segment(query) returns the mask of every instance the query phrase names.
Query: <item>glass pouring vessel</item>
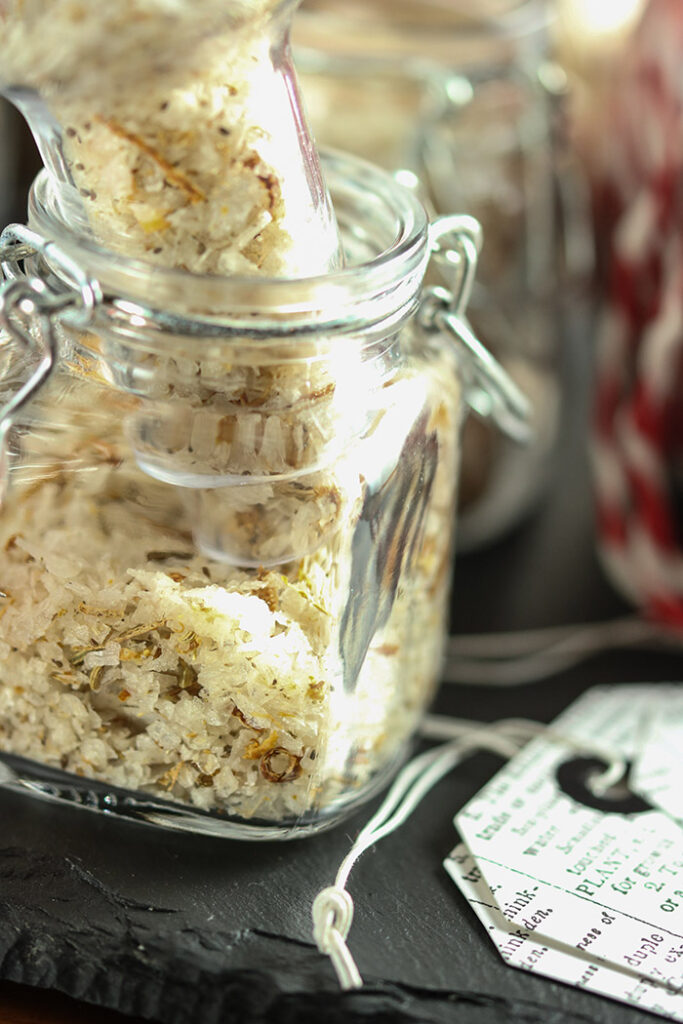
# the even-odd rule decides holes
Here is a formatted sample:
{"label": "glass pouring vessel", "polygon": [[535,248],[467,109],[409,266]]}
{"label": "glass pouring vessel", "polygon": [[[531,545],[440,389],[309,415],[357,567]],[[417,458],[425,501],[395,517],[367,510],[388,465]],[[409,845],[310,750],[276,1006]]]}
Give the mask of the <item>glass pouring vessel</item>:
{"label": "glass pouring vessel", "polygon": [[168,0],[119,0],[114,5],[88,0],[77,5],[65,0],[6,0],[0,7],[0,49],[3,53],[0,87],[29,121],[64,217],[81,232],[88,230],[104,247],[162,265],[215,274],[261,273],[267,276],[308,275],[336,267],[341,257],[333,212],[300,103],[289,47],[289,28],[296,0],[214,0],[168,4]]}

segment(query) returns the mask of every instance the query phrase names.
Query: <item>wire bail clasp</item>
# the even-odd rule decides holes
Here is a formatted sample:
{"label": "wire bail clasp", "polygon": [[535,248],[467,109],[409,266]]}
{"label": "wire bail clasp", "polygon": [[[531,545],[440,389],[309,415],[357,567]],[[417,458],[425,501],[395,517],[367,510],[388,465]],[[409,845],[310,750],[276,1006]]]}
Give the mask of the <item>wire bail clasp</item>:
{"label": "wire bail clasp", "polygon": [[[58,349],[58,339],[55,329],[56,321],[84,329],[92,321],[95,309],[102,297],[99,284],[89,278],[79,266],[55,244],[23,225],[13,224],[5,228],[0,236],[0,352],[14,342],[18,342],[23,352],[37,362],[31,372],[9,396],[3,394],[4,401],[0,407],[0,494],[7,484],[7,443],[9,432],[20,409],[32,400],[51,374],[56,364]],[[26,274],[26,261],[39,256],[48,270],[55,270],[49,282],[42,277]]]}
{"label": "wire bail clasp", "polygon": [[491,418],[505,435],[520,443],[526,443],[532,435],[531,404],[506,371],[475,335],[466,317],[466,310],[474,284],[478,258],[482,243],[482,230],[478,221],[469,215],[446,215],[435,219],[429,227],[429,240],[432,257],[443,273],[453,280],[452,290],[439,285],[424,289],[419,315],[421,325],[424,329],[448,334],[458,347],[465,383],[465,400],[471,409],[480,415]]}

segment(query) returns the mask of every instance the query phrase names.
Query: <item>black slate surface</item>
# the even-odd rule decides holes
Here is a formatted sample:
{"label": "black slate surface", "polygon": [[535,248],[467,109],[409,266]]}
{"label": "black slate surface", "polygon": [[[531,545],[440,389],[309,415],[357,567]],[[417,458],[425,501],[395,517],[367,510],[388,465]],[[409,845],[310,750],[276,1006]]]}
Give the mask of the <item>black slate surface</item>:
{"label": "black slate surface", "polygon": [[[501,764],[495,757],[480,755],[465,763],[439,785],[403,828],[367,853],[352,872],[349,887],[357,906],[349,944],[367,986],[359,992],[341,994],[329,962],[317,952],[311,937],[310,907],[317,890],[331,883],[340,860],[377,801],[329,834],[278,844],[232,842],[165,832],[0,791],[0,978],[60,990],[88,1002],[171,1024],[241,1022],[429,1022],[557,1024],[643,1024],[656,1018],[620,1004],[506,967],[440,864],[457,839],[450,819]],[[586,417],[585,391],[572,388],[578,399],[570,405],[552,485],[538,513],[511,536],[488,550],[458,561],[452,627],[462,632],[532,627],[608,617],[627,610],[603,578],[595,556],[582,424]],[[549,721],[590,684],[680,679],[679,656],[630,652],[605,655],[545,683],[506,689],[443,687],[436,710],[481,719],[523,714]],[[585,379],[587,347],[579,345],[574,359],[578,379]]]}

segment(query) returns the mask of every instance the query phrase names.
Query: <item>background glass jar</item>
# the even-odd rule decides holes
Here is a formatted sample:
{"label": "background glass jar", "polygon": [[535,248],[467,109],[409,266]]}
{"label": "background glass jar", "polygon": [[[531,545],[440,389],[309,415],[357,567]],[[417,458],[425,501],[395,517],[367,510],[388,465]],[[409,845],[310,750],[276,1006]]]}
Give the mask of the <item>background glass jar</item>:
{"label": "background glass jar", "polygon": [[[455,336],[470,337],[461,313],[476,259],[476,225],[467,218],[430,229],[420,203],[386,174],[341,156],[328,161],[327,175],[346,246],[347,269],[303,280],[224,279],[156,268],[105,251],[69,227],[47,174],[39,175],[30,200],[30,229],[7,229],[1,319],[13,342],[3,344],[4,499],[0,519],[0,743],[15,759],[16,784],[177,827],[245,837],[280,837],[323,827],[373,792],[396,764],[438,680],[449,588],[463,372]],[[459,262],[460,298],[452,310],[438,289],[416,318],[430,245]],[[37,765],[68,773],[68,784],[49,776]]]}
{"label": "background glass jar", "polygon": [[534,401],[535,441],[521,449],[509,443],[479,418],[469,419],[464,432],[458,537],[461,548],[474,547],[493,539],[517,521],[542,493],[558,431],[561,395],[558,310],[560,274],[553,108],[555,97],[547,87],[552,78],[546,70],[548,6],[537,0],[496,0],[476,5],[433,0],[339,4],[333,0],[307,0],[296,24],[297,63],[312,126],[319,141],[358,153],[385,166],[413,184],[437,213],[464,209],[482,223],[485,245],[469,312],[475,330]]}

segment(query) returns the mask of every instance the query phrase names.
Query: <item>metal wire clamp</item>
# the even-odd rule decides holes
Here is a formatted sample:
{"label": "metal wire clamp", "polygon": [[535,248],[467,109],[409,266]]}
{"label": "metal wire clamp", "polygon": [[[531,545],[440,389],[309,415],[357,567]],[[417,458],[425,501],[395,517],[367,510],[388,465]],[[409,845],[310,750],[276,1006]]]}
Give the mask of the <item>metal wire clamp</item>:
{"label": "metal wire clamp", "polygon": [[[58,246],[23,225],[14,224],[6,227],[0,236],[0,352],[14,342],[18,342],[22,350],[31,359],[32,371],[19,387],[8,396],[0,407],[0,471],[6,470],[7,437],[18,413],[35,395],[48,379],[56,364],[58,345],[56,322],[84,329],[92,320],[96,306],[103,298],[97,281],[90,280],[81,268]],[[28,262],[39,256],[44,265],[55,272],[54,286],[42,277],[27,274]]]}
{"label": "metal wire clamp", "polygon": [[466,317],[466,311],[474,283],[478,257],[482,242],[481,226],[474,218],[464,215],[450,215],[437,218],[430,226],[429,237],[432,259],[453,281],[451,289],[436,285],[425,288],[418,316],[423,329],[447,334],[457,345],[465,386],[465,400],[474,412],[491,418],[505,435],[520,443],[527,442],[532,437],[531,404],[501,365],[475,335]]}

